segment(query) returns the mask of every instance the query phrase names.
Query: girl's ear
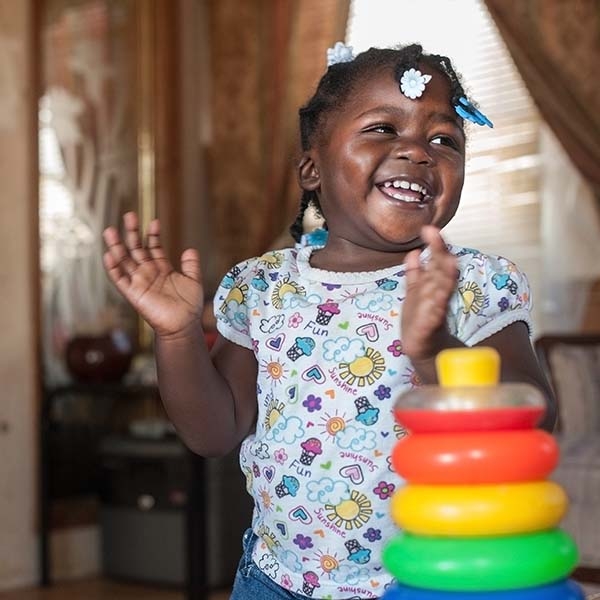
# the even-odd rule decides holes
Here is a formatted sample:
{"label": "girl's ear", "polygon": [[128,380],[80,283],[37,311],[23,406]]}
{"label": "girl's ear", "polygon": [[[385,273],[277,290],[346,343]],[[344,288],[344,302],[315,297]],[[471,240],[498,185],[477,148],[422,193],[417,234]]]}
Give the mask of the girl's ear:
{"label": "girl's ear", "polygon": [[319,172],[314,160],[310,154],[305,153],[302,158],[298,167],[298,178],[301,188],[306,191],[317,191],[320,185],[320,177]]}

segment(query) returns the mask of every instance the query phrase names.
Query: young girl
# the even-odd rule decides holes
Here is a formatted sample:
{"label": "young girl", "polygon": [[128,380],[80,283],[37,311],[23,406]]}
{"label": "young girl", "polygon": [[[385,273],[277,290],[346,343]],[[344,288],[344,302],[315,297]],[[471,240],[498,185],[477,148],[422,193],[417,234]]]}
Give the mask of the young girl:
{"label": "young girl", "polygon": [[200,324],[203,301],[199,256],[191,249],[182,253],[180,273],[174,270],[161,248],[158,221],[150,223],[146,245],[141,243],[135,214],[124,215],[125,239],[121,241],[115,228],[106,229],[106,267],[112,281],[155,330],[160,392],[169,415],[183,440],[201,456],[221,455],[241,444],[240,460],[255,507],[252,528],[244,537],[244,550],[232,598],[377,598],[391,581],[380,560],[382,544],[397,531],[390,518],[388,505],[394,488],[401,484],[388,459],[397,438],[405,434],[394,424],[391,412],[397,395],[415,385],[435,383],[434,358],[443,348],[479,345],[494,346],[502,356],[502,380],[528,382],[542,389],[548,397],[547,428],[555,421],[555,406],[530,346],[529,287],[523,274],[508,260],[445,244],[439,232],[456,213],[463,184],[465,159],[464,119],[492,125],[469,101],[448,57],[424,54],[419,44],[397,49],[371,49],[354,58],[343,45],[330,50],[330,64],[315,93],[299,113],[303,154],[297,171],[303,192],[300,214],[291,232],[300,240],[302,214],[310,203],[324,215],[328,234],[324,245],[272,251],[238,264],[224,278],[214,300],[220,335],[209,355]]}

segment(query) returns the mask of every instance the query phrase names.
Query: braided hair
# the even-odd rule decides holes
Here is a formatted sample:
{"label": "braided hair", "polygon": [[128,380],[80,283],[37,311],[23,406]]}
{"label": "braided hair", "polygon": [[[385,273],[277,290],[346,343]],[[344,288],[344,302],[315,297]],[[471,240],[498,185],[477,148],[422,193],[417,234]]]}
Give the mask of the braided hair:
{"label": "braided hair", "polygon": [[[402,47],[381,49],[373,48],[359,54],[352,61],[339,63],[330,66],[322,77],[314,94],[299,111],[300,140],[302,152],[309,150],[313,145],[328,113],[342,107],[360,80],[384,68],[392,67],[395,78],[399,85],[404,72],[411,68],[417,68],[419,63],[423,63],[437,70],[446,76],[450,84],[451,103],[453,107],[465,93],[459,74],[455,71],[449,58],[445,56],[424,53],[421,44],[413,44]],[[321,215],[321,210],[316,192],[303,190],[298,214],[290,229],[291,236],[299,243],[303,232],[303,218],[306,210],[310,204]]]}

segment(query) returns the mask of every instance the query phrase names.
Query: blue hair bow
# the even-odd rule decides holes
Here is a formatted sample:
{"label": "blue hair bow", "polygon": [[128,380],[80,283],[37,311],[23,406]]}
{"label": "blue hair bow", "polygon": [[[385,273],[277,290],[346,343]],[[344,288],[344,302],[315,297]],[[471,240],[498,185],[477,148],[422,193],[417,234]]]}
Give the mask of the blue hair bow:
{"label": "blue hair bow", "polygon": [[454,106],[455,110],[459,116],[476,124],[493,128],[493,123],[470,102],[466,97],[463,96],[459,98],[458,103]]}

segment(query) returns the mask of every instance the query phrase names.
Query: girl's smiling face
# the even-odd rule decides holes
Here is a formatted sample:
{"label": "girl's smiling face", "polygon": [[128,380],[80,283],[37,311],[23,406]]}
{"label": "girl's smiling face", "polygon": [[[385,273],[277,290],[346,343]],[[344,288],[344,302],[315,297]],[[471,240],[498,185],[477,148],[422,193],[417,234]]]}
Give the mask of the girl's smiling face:
{"label": "girl's smiling face", "polygon": [[421,71],[433,75],[420,98],[413,101],[402,94],[390,68],[376,72],[355,89],[340,108],[325,115],[323,128],[300,171],[301,186],[316,192],[329,229],[328,245],[331,250],[360,249],[403,255],[410,250],[422,245],[419,235],[423,225],[432,224],[442,229],[457,211],[464,178],[465,138],[460,120],[450,103],[450,85],[446,77],[433,68],[421,64]]}

